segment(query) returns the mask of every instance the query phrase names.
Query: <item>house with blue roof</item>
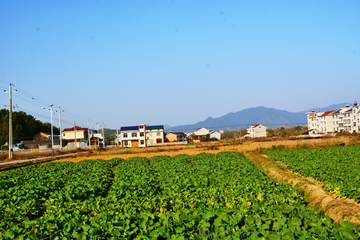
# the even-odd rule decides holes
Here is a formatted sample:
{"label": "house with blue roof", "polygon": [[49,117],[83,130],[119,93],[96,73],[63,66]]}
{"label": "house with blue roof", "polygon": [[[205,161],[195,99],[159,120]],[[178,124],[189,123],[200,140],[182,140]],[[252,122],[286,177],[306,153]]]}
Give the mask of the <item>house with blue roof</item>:
{"label": "house with blue roof", "polygon": [[147,145],[151,145],[162,144],[164,141],[164,126],[162,125],[156,125],[154,126],[146,126],[146,133]]}
{"label": "house with blue roof", "polygon": [[123,147],[143,147],[162,144],[164,141],[164,125],[147,126],[144,124],[140,124],[136,126],[129,126],[121,127],[120,129],[120,133],[118,137],[121,145]]}
{"label": "house with blue roof", "polygon": [[131,126],[121,127],[120,130],[120,135],[119,137],[121,146],[124,147],[146,147],[145,127],[147,125],[143,124],[140,124],[136,126]]}

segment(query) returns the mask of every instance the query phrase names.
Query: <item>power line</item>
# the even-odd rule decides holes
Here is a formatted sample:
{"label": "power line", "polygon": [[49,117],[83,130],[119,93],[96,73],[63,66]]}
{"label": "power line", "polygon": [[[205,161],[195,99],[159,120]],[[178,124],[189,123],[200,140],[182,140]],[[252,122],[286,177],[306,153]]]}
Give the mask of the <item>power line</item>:
{"label": "power line", "polygon": [[39,105],[35,103],[27,100],[21,97],[17,96],[15,97],[18,98],[19,98],[31,104],[38,106]]}
{"label": "power line", "polygon": [[50,117],[45,115],[40,114],[27,109],[25,109],[21,107],[18,108],[24,111],[24,112],[31,113],[33,116],[38,117],[44,118],[46,119],[50,119]]}
{"label": "power line", "polygon": [[13,85],[19,90],[19,92],[22,94],[34,100],[34,101],[41,102],[39,103],[49,105],[52,104],[48,102],[36,97],[36,96],[33,95],[23,90],[17,86]]}

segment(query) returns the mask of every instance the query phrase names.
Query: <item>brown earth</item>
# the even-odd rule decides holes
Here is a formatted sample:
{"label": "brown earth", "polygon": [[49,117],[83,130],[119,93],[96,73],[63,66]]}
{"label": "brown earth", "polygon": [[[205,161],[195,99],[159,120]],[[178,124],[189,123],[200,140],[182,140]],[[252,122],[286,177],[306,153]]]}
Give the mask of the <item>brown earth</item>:
{"label": "brown earth", "polygon": [[174,146],[153,147],[143,148],[123,148],[115,147],[109,150],[103,151],[89,151],[82,153],[70,158],[64,158],[54,161],[67,161],[78,162],[83,160],[96,159],[100,159],[109,160],[113,158],[120,158],[127,159],[131,157],[137,157],[137,156],[150,158],[151,157],[161,155],[165,155],[174,156],[180,154],[196,155],[202,152],[215,153],[213,154],[224,151],[238,151],[242,152],[263,150],[275,148],[282,148],[325,147],[345,144],[347,145],[352,143],[351,138],[345,137],[339,138],[313,138],[309,139],[293,138],[288,139],[282,138],[259,139],[242,141],[222,142],[214,142]]}

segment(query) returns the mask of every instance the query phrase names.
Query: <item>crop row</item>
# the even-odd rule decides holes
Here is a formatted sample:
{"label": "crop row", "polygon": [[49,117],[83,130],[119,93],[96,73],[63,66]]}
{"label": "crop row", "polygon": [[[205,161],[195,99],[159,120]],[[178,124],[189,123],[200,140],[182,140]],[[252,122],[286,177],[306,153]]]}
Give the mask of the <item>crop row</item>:
{"label": "crop row", "polygon": [[274,160],[281,161],[286,164],[289,169],[298,172],[304,176],[309,176],[314,178],[324,184],[323,189],[337,193],[338,196],[343,197],[354,198],[356,202],[360,202],[360,146],[343,146],[339,147],[329,147],[323,148],[301,149],[277,150],[266,152],[264,153]]}
{"label": "crop row", "polygon": [[[179,155],[174,157],[159,156],[148,159],[139,157],[131,158],[125,161],[121,159],[83,161],[77,164],[69,163],[55,163],[38,165],[0,173],[0,185],[9,187],[1,189],[1,199],[6,205],[7,212],[1,217],[0,239],[171,239],[306,239],[310,238],[329,239],[359,238],[353,225],[348,222],[334,225],[332,220],[321,212],[319,213],[310,208],[306,208],[302,195],[288,185],[277,183],[268,178],[239,152],[224,152],[216,155],[203,153],[195,156]],[[7,194],[11,192],[16,197],[23,196],[23,189],[13,191],[18,185],[13,183],[22,179],[30,179],[33,171],[35,179],[46,176],[47,180],[40,183],[36,194],[29,195],[27,199],[37,202],[33,207],[33,215],[17,211],[19,203]],[[24,180],[21,186],[28,190],[37,182]],[[57,182],[48,187],[47,183]]]}

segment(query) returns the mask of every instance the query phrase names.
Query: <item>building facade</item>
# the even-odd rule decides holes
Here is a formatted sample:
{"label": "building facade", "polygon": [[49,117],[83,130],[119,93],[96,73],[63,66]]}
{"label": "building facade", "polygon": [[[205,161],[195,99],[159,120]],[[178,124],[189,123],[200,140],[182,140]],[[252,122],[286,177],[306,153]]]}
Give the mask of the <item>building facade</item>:
{"label": "building facade", "polygon": [[120,143],[122,147],[146,147],[145,124],[140,124],[136,126],[131,126],[121,127],[120,132]]}
{"label": "building facade", "polygon": [[88,128],[83,128],[76,126],[75,127],[65,130],[62,133],[62,139],[64,139],[68,141],[75,140],[75,138],[79,141],[84,140],[88,141]]}
{"label": "building facade", "polygon": [[199,139],[205,138],[206,136],[206,135],[210,134],[210,130],[206,128],[202,127],[203,128],[198,128],[198,129],[194,131],[194,133],[198,138]]}
{"label": "building facade", "polygon": [[146,136],[147,144],[159,144],[164,142],[164,126],[162,125],[157,125],[153,126],[146,126]]}
{"label": "building facade", "polygon": [[170,132],[166,134],[166,138],[168,142],[181,142],[186,141],[186,134],[182,132]]}
{"label": "building facade", "polygon": [[159,144],[164,142],[164,126],[162,125],[151,126],[147,126],[144,124],[140,124],[136,126],[133,126],[121,127],[118,139],[120,146],[125,147],[145,147],[152,144]]}
{"label": "building facade", "polygon": [[247,128],[247,135],[246,133],[245,137],[253,138],[257,138],[266,137],[267,133],[267,127],[261,124],[254,124],[256,125],[252,125]]}
{"label": "building facade", "polygon": [[342,108],[338,108],[338,110],[328,111],[319,111],[315,112],[314,110],[310,110],[307,114],[307,118],[309,133],[310,135],[319,134],[325,134],[341,132],[345,131],[351,133],[356,132],[360,132],[360,108],[356,101],[352,106],[346,106]]}
{"label": "building facade", "polygon": [[210,131],[210,139],[216,138],[217,140],[221,140],[221,133],[218,131]]}

